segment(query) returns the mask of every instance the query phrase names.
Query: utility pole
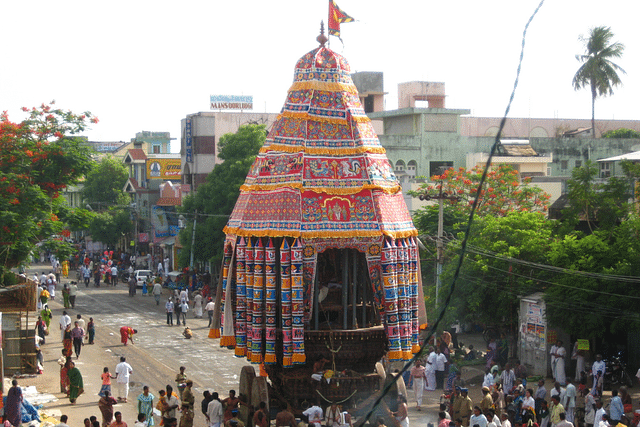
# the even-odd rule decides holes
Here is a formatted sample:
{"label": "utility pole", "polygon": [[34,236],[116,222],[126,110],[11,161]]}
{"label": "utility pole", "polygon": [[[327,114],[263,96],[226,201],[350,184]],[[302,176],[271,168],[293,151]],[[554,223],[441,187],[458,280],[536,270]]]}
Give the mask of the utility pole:
{"label": "utility pole", "polygon": [[196,226],[197,216],[198,214],[196,209],[195,212],[192,231],[191,247],[190,256],[190,269],[193,269],[194,259],[194,246],[195,238]]}
{"label": "utility pole", "polygon": [[[443,200],[448,200],[454,202],[458,202],[460,198],[456,196],[443,191],[443,180],[440,178],[438,188],[438,195],[433,195],[429,194],[427,189],[423,194],[418,195],[420,200],[438,200],[439,210],[438,224],[436,246],[437,251],[436,256],[436,271],[435,308],[437,313],[439,298],[439,292],[441,285],[441,278],[443,263],[443,252],[444,247],[443,242],[443,216],[444,212],[443,205]],[[445,171],[441,168],[440,173],[444,174]]]}

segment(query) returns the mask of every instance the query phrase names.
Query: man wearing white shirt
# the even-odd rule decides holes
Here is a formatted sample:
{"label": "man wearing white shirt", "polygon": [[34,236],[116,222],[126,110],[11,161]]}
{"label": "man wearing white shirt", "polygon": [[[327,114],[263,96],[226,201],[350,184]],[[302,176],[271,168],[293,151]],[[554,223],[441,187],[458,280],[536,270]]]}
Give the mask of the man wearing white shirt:
{"label": "man wearing white shirt", "polygon": [[39,279],[39,281],[41,286],[45,286],[47,285],[47,281],[48,277],[47,276],[43,271]]}
{"label": "man wearing white shirt", "polygon": [[223,411],[221,402],[218,398],[218,393],[214,391],[211,395],[212,400],[207,407],[207,416],[209,420],[209,427],[220,427],[223,417]]}
{"label": "man wearing white shirt", "polygon": [[317,427],[321,427],[323,418],[323,409],[316,405],[314,405],[303,411],[303,415],[307,416],[309,426]]}
{"label": "man wearing white shirt", "polygon": [[208,301],[204,309],[207,312],[209,319],[208,327],[211,327],[213,320],[213,316],[215,308],[215,304],[211,297],[209,297]]}
{"label": "man wearing white shirt", "polygon": [[511,427],[511,424],[508,418],[508,414],[504,412],[501,415],[501,417],[502,427]]}
{"label": "man wearing white shirt", "polygon": [[446,356],[441,352],[439,347],[436,347],[435,350],[436,355],[435,366],[436,384],[436,388],[443,389],[444,383],[445,365],[447,361]]}
{"label": "man wearing white shirt", "polygon": [[570,422],[566,420],[566,413],[561,413],[559,414],[560,420],[556,425],[556,427],[574,427],[573,423]]}
{"label": "man wearing white shirt", "polygon": [[437,355],[433,347],[430,347],[430,353],[427,359],[425,367],[427,380],[426,390],[431,391],[435,390],[437,382],[436,380],[436,376],[435,372],[436,366]]}
{"label": "man wearing white shirt", "polygon": [[585,414],[584,419],[586,427],[594,427],[594,422],[596,409],[595,400],[592,394],[590,393],[588,388],[586,388],[583,393],[585,397],[584,399],[585,405]]}
{"label": "man wearing white shirt", "polygon": [[603,416],[607,416],[606,411],[603,407],[603,405],[602,401],[598,399],[595,403],[596,409],[593,424],[594,427],[598,427],[603,419]]}
{"label": "man wearing white shirt", "polygon": [[118,279],[118,269],[114,264],[111,268],[111,273],[112,283],[114,286],[117,285]]}
{"label": "man wearing white shirt", "polygon": [[61,333],[61,340],[64,341],[64,333],[67,326],[71,324],[71,319],[69,315],[68,315],[66,311],[63,311],[61,316],[59,322]]}
{"label": "man wearing white shirt", "polygon": [[598,390],[598,378],[604,376],[606,369],[606,364],[602,359],[602,355],[598,354],[595,361],[593,362],[591,372],[592,370],[593,383],[592,390],[592,394],[597,395],[601,395],[603,390]]}
{"label": "man wearing white shirt", "polygon": [[556,382],[554,386],[555,387],[551,389],[550,393],[550,397],[558,396],[561,403],[565,400],[566,390],[561,387],[560,383]]}
{"label": "man wearing white shirt", "polygon": [[562,385],[566,385],[565,361],[566,351],[561,340],[558,340],[555,345],[552,346],[550,351],[551,359],[551,364],[553,376],[554,380]]}
{"label": "man wearing white shirt", "polygon": [[563,403],[566,413],[566,421],[573,424],[576,402],[576,398],[577,394],[575,386],[571,383],[571,379],[568,379],[564,398]]}
{"label": "man wearing white shirt", "polygon": [[125,357],[120,357],[120,363],[116,367],[115,374],[116,372],[116,379],[118,391],[118,401],[123,400],[126,404],[127,400],[129,391],[129,381],[132,370],[131,366],[127,363]]}

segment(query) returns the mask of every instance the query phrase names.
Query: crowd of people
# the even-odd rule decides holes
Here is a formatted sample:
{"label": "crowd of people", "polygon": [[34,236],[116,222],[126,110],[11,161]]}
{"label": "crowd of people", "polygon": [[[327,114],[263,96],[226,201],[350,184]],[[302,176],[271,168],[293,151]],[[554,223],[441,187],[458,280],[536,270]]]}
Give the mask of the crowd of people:
{"label": "crowd of people", "polygon": [[[610,399],[603,398],[603,378],[607,369],[601,355],[597,354],[589,372],[585,368],[585,356],[576,343],[571,354],[571,359],[576,360],[576,373],[573,379],[566,375],[565,361],[567,353],[560,339],[550,349],[550,363],[554,382],[551,390],[546,390],[544,378],[531,384],[526,367],[517,360],[506,361],[502,366],[499,361],[505,360],[500,355],[500,348],[505,348],[505,344],[497,345],[494,339],[490,341],[486,357],[487,363],[482,385],[482,398],[476,402],[472,400],[459,372],[449,357],[449,340],[445,333],[430,350],[426,359],[416,361],[409,372],[417,410],[421,410],[424,390],[443,389],[445,402],[439,409],[439,427],[510,427],[516,425],[542,427],[571,427],[578,425],[589,427],[624,427],[637,426],[640,415],[633,417],[631,397],[625,387],[612,390]],[[478,356],[475,354],[463,360],[471,360]],[[637,376],[640,381],[640,369]]]}

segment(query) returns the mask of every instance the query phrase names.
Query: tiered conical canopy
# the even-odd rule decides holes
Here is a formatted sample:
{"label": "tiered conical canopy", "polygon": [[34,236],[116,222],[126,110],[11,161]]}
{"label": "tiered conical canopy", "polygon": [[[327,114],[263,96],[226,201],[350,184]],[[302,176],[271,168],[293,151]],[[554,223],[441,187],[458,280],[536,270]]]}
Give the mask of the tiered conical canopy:
{"label": "tiered conical canopy", "polygon": [[401,189],[370,121],[362,107],[345,58],[322,45],[303,56],[296,64],[294,82],[289,90],[285,104],[242,187],[240,196],[225,230],[227,234],[242,236],[267,236],[315,238],[320,237],[369,237],[386,235],[393,238],[399,238],[417,235],[401,193]]}
{"label": "tiered conical canopy", "polygon": [[[363,255],[369,280],[360,280],[357,274],[358,258],[354,255],[350,265],[343,258],[344,293],[363,300],[361,313],[367,316],[366,304],[375,304],[379,319],[361,322],[363,329],[368,324],[384,324],[388,343],[388,360],[407,360],[418,350],[418,325],[424,311],[417,244],[413,236],[417,235],[402,195],[401,189],[370,121],[363,110],[346,59],[325,47],[321,46],[302,57],[296,64],[295,77],[284,105],[249,173],[227,226],[221,286],[221,328],[212,328],[210,338],[221,338],[220,345],[234,347],[236,355],[245,357],[252,362],[289,367],[306,364],[305,337],[313,312],[315,295],[321,285],[317,270],[319,255],[329,249],[348,249]],[[352,289],[348,292],[349,268],[352,273]]]}

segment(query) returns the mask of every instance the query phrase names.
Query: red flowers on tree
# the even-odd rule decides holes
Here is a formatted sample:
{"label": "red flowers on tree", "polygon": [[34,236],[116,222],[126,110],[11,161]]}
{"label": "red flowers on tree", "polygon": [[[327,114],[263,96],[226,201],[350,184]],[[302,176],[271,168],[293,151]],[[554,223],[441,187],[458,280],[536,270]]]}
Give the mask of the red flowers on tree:
{"label": "red flowers on tree", "polygon": [[67,206],[62,197],[58,198],[60,190],[78,181],[89,170],[91,163],[91,149],[73,136],[85,131],[88,122],[96,119],[88,111],[81,115],[55,108],[52,102],[36,108],[21,108],[28,115],[22,122],[12,122],[6,111],[0,114],[0,225],[0,285],[6,270],[18,265],[26,259],[37,243],[58,233],[66,227],[60,219]]}
{"label": "red flowers on tree", "polygon": [[[531,178],[523,178],[511,165],[503,165],[494,166],[488,173],[484,186],[480,194],[476,214],[482,216],[488,215],[497,216],[505,216],[510,212],[516,211],[527,212],[547,212],[550,196],[537,186],[531,184]],[[477,196],[477,190],[483,171],[482,167],[476,167],[470,170],[463,168],[457,170],[450,168],[441,175],[436,175],[431,178],[432,182],[424,185],[415,194],[422,193],[426,191],[436,195],[442,185],[443,192],[456,195],[460,198],[459,202],[444,201],[456,205],[467,214]]]}

